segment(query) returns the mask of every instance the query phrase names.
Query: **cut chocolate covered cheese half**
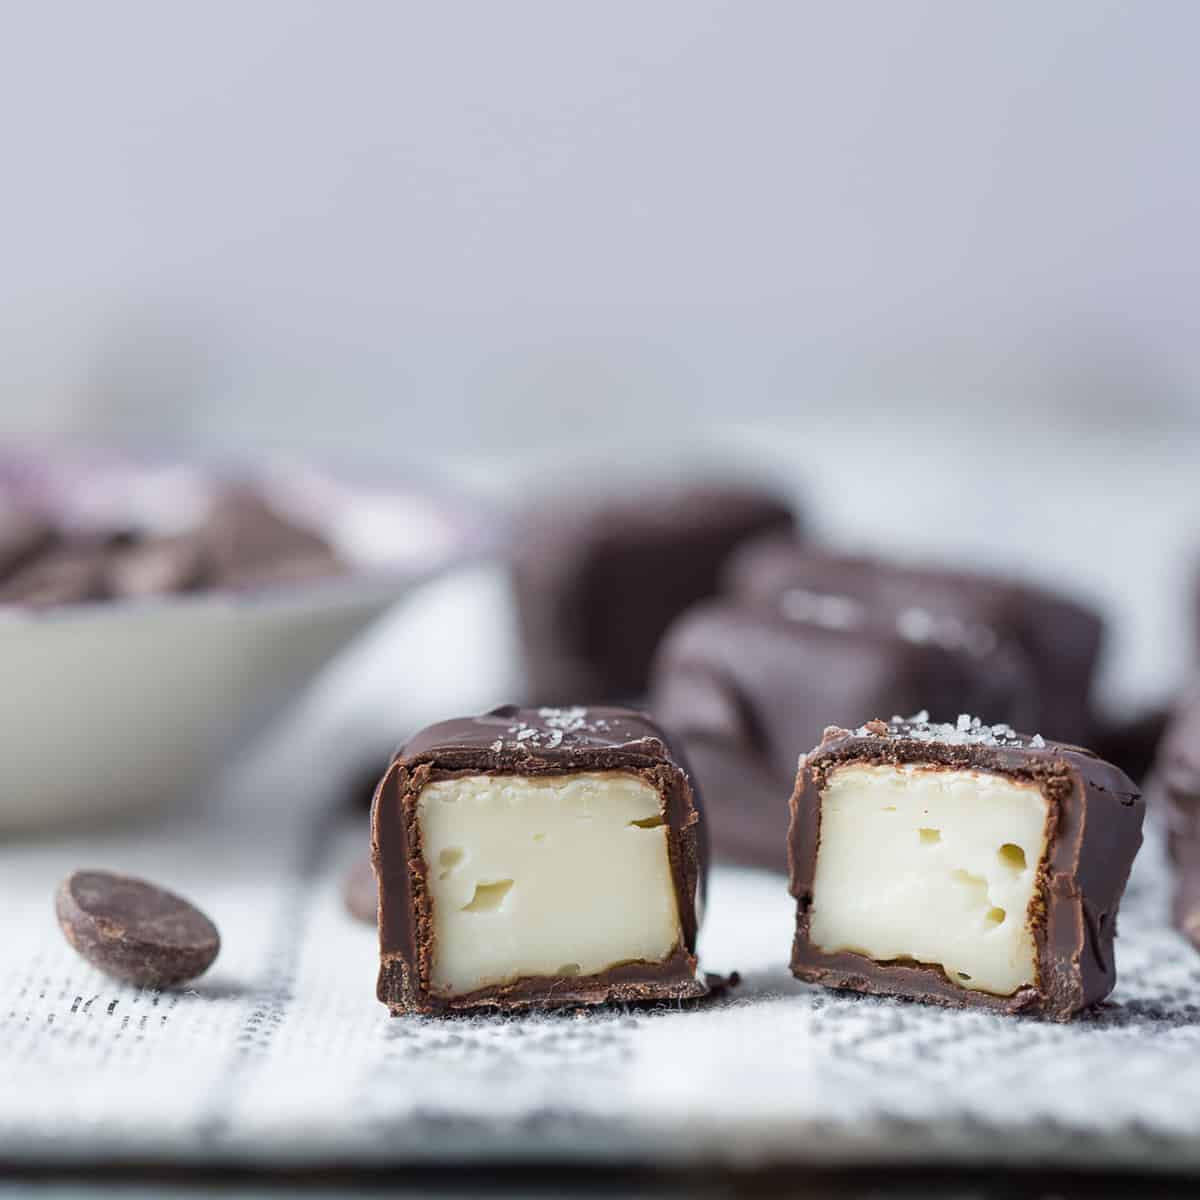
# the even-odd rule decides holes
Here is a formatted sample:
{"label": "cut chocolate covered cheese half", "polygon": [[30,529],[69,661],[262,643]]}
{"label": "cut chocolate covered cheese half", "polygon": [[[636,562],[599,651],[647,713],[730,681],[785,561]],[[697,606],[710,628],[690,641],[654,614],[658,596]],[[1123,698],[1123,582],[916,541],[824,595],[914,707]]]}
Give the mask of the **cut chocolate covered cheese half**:
{"label": "cut chocolate covered cheese half", "polygon": [[802,757],[790,806],[789,851],[790,889],[798,904],[791,967],[798,979],[835,988],[1066,1020],[1107,995],[1116,982],[1115,941],[1119,903],[1141,838],[1144,805],[1136,787],[1122,771],[1085,750],[961,715],[954,724],[933,723],[923,713],[911,719],[874,720],[854,731],[829,727],[817,748]]}
{"label": "cut chocolate covered cheese half", "polygon": [[910,764],[890,766],[853,764],[832,771],[821,793],[820,829],[809,931],[811,944],[826,952],[853,951],[877,960],[909,960],[943,967],[947,979],[966,987],[1005,996],[1038,981],[1032,922],[1040,908],[1039,871],[1046,849],[1047,803],[1038,787],[974,770],[936,770]]}
{"label": "cut chocolate covered cheese half", "polygon": [[426,784],[417,802],[432,919],[431,991],[450,998],[526,977],[570,977],[593,975],[625,962],[662,962],[681,941],[681,927],[669,856],[667,831],[657,791],[631,772],[613,771],[539,776],[472,775]]}
{"label": "cut chocolate covered cheese half", "polygon": [[506,708],[441,723],[419,732],[394,759],[375,796],[372,819],[372,857],[379,885],[380,997],[396,1014],[687,999],[707,992],[695,955],[705,868],[698,796],[663,734],[644,714],[622,708]]}

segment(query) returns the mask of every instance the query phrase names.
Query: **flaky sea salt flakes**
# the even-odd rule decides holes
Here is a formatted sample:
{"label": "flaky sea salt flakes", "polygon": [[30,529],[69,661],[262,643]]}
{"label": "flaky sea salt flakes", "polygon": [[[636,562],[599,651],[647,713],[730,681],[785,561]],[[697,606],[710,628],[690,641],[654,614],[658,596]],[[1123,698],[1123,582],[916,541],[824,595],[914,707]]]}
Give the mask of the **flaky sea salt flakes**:
{"label": "flaky sea salt flakes", "polygon": [[587,724],[587,708],[579,706],[567,708],[543,707],[538,710],[538,714],[550,728],[564,733],[571,732],[577,732],[586,728]]}
{"label": "flaky sea salt flakes", "polygon": [[[929,720],[929,714],[927,710],[921,710],[908,718],[897,714],[892,715],[888,722],[889,726],[896,727],[910,725],[921,725],[928,724]],[[865,726],[860,728],[859,735],[861,736]]]}
{"label": "flaky sea salt flakes", "polygon": [[[1008,725],[1000,722],[992,726],[984,724],[980,718],[969,714],[959,714],[954,724],[930,722],[926,710],[908,718],[893,716],[886,735],[907,738],[918,741],[957,745],[979,745],[999,748],[1025,746],[1040,749],[1047,744],[1040,735],[1036,735],[1027,742]],[[872,723],[856,731],[859,736],[880,732]]]}
{"label": "flaky sea salt flakes", "polygon": [[[585,707],[577,706],[568,708],[543,707],[538,710],[538,716],[549,729],[544,729],[521,722],[509,726],[506,732],[510,738],[527,747],[534,749],[554,749],[562,745],[565,735],[591,729],[586,718],[588,711]],[[492,744],[494,749],[500,749],[500,742]],[[606,723],[597,722],[596,728]]]}
{"label": "flaky sea salt flakes", "polygon": [[494,752],[500,752],[503,748],[503,740],[498,738],[491,743],[490,748]]}

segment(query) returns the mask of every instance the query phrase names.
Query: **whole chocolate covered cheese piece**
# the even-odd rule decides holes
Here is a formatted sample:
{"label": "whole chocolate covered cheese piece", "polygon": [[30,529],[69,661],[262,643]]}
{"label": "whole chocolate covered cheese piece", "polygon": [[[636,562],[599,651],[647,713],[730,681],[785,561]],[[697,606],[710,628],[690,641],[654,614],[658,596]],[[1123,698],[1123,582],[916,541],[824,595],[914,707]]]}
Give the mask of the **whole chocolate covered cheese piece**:
{"label": "whole chocolate covered cheese piece", "polygon": [[642,488],[573,499],[560,498],[530,504],[516,522],[513,579],[532,699],[540,703],[576,703],[641,697],[655,648],[669,623],[688,606],[717,592],[722,564],[739,544],[758,535],[791,529],[795,523],[789,506],[767,491],[739,484],[696,483]]}
{"label": "whole chocolate covered cheese piece", "polygon": [[708,991],[695,957],[704,865],[699,808],[687,771],[673,755],[661,731],[640,713],[620,708],[504,708],[479,717],[443,722],[416,735],[393,761],[377,792],[372,814],[372,855],[378,882],[381,963],[377,995],[396,1014],[496,1008],[501,1010],[690,998]]}
{"label": "whole chocolate covered cheese piece", "polygon": [[1165,819],[1170,856],[1175,872],[1175,890],[1172,913],[1175,926],[1200,950],[1200,681],[1186,690],[1174,711],[1160,746],[1148,788],[1154,806]]}
{"label": "whole chocolate covered cheese piece", "polygon": [[1116,982],[1114,947],[1118,906],[1141,838],[1144,803],[1127,775],[1084,750],[964,719],[951,726],[920,721],[874,721],[852,732],[831,727],[815,750],[803,758],[791,802],[790,889],[798,904],[791,970],[799,979],[832,987],[1065,1020],[1107,996]]}
{"label": "whole chocolate covered cheese piece", "polygon": [[979,644],[905,636],[895,611],[843,604],[788,612],[759,603],[722,600],[696,606],[674,624],[660,647],[653,670],[649,708],[685,752],[703,789],[715,856],[786,871],[787,798],[793,786],[798,753],[815,742],[829,723],[856,725],[878,713],[912,712],[927,707],[939,718],[954,718],[962,711],[981,711],[1015,724],[1029,720],[1032,680],[1026,657],[1014,647],[995,642]]}
{"label": "whole chocolate covered cheese piece", "polygon": [[56,897],[56,913],[64,935],[77,952],[98,969],[115,978],[141,986],[159,988],[186,982],[207,971],[220,950],[219,932],[208,917],[187,900],[144,880],[98,870],[76,871],[61,884]]}
{"label": "whole chocolate covered cheese piece", "polygon": [[[1103,635],[1103,621],[1092,609],[1058,592],[1006,576],[926,564],[908,565],[879,558],[841,553],[783,537],[767,537],[742,547],[731,557],[724,574],[724,587],[733,597],[779,606],[782,611],[821,603],[893,614],[907,637],[934,642],[956,641],[982,648],[989,642],[1017,647],[1034,673],[1030,696],[1038,702],[1031,721],[1050,736],[1069,742],[1087,741],[1093,733],[1089,694]],[[984,710],[990,720],[1014,720],[995,710]]]}

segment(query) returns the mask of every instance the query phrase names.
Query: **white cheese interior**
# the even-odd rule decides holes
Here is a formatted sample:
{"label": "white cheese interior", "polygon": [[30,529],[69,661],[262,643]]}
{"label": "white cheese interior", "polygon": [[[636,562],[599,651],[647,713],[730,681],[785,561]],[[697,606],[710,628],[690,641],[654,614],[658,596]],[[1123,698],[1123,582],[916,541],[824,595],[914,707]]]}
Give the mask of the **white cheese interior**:
{"label": "white cheese interior", "polygon": [[1006,996],[1036,981],[1035,946],[1028,919],[1046,843],[1047,805],[1037,786],[1016,783],[1001,776],[973,771],[926,770],[916,766],[848,765],[831,772],[821,798],[821,819],[810,928],[810,940],[823,951],[856,951],[877,960],[909,959],[942,966],[947,976],[964,987]]}
{"label": "white cheese interior", "polygon": [[477,775],[431,783],[419,794],[418,811],[435,938],[430,984],[435,992],[448,997],[529,976],[588,975],[625,961],[664,959],[681,940],[679,912],[668,859],[667,829],[661,816],[659,793],[632,773],[616,771],[538,777]]}

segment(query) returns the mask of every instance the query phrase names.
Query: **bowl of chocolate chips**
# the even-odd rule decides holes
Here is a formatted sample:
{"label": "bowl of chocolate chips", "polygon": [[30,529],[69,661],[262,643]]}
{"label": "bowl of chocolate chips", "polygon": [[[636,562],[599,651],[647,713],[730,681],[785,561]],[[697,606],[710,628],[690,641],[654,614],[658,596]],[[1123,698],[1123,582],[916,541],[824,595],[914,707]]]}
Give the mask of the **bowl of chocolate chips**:
{"label": "bowl of chocolate chips", "polygon": [[410,480],[369,478],[292,461],[216,465],[178,457],[138,455],[108,450],[25,449],[0,449],[0,828],[42,827],[155,803],[194,792],[233,742],[301,692],[323,665],[414,584],[486,548],[490,535],[475,507],[444,489]]}

